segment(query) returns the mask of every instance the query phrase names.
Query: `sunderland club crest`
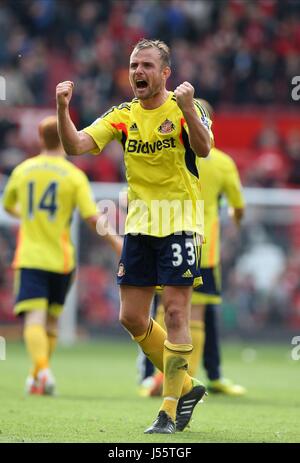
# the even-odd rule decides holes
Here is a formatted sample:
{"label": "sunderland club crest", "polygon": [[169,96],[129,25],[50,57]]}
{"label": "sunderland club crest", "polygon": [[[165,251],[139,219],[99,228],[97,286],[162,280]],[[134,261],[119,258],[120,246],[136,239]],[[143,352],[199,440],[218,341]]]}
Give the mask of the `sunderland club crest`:
{"label": "sunderland club crest", "polygon": [[175,129],[175,126],[171,120],[166,119],[160,126],[157,131],[163,134],[167,134],[171,132]]}
{"label": "sunderland club crest", "polygon": [[119,266],[117,276],[119,277],[123,277],[125,274],[125,268],[123,263],[120,263]]}

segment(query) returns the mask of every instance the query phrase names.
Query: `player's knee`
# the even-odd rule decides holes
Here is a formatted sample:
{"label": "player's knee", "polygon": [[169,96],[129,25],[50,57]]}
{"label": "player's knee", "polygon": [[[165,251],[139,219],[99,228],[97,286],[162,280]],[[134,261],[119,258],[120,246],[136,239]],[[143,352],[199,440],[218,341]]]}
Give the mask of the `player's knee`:
{"label": "player's knee", "polygon": [[185,323],[186,325],[186,316],[184,308],[180,305],[176,304],[175,300],[174,302],[169,303],[165,309],[166,310],[165,317],[165,322],[168,329],[177,329],[181,328]]}
{"label": "player's knee", "polygon": [[40,325],[44,327],[46,326],[46,311],[44,310],[33,310],[25,313],[24,324],[25,326],[34,325]]}
{"label": "player's knee", "polygon": [[145,318],[139,316],[136,314],[133,315],[124,313],[120,313],[119,320],[122,326],[135,336],[136,331],[137,332],[144,331],[147,329],[147,321],[143,319]]}
{"label": "player's knee", "polygon": [[129,330],[129,328],[131,324],[131,319],[126,316],[122,314],[120,314],[119,317],[119,321],[121,325],[125,328]]}
{"label": "player's knee", "polygon": [[191,308],[191,314],[190,319],[193,320],[200,321],[204,321],[205,307],[205,305],[201,304],[193,304]]}
{"label": "player's knee", "polygon": [[58,332],[58,320],[56,317],[48,316],[47,319],[46,325],[47,333],[52,336],[57,336]]}

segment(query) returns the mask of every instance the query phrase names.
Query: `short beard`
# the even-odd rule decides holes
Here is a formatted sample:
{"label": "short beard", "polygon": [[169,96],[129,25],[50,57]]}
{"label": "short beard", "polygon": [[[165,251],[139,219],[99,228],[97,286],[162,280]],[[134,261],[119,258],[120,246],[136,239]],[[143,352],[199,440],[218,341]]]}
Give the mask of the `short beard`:
{"label": "short beard", "polygon": [[154,90],[147,95],[144,95],[139,97],[135,94],[136,97],[141,100],[145,100],[150,99],[156,96],[161,90],[161,88],[157,89],[156,91]]}

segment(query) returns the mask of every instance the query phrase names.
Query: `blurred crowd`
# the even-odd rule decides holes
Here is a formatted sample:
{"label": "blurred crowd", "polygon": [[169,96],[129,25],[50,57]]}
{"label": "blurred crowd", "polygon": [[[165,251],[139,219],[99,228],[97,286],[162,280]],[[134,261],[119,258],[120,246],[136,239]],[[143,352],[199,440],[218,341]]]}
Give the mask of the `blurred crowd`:
{"label": "blurred crowd", "polygon": [[[222,270],[223,298],[221,323],[223,332],[229,334],[256,337],[271,330],[273,337],[289,331],[296,332],[300,327],[300,223],[298,219],[298,227],[294,227],[293,217],[299,217],[300,208],[284,208],[276,207],[276,214],[268,213],[268,208],[247,206],[246,222],[240,231],[224,215],[222,222]],[[116,257],[108,246],[93,235],[83,222],[80,228],[80,244],[78,252],[79,265],[77,274],[78,292],[78,322],[83,331],[99,335],[100,329],[113,330],[117,325],[119,306],[118,290],[115,279]],[[0,226],[0,323],[17,322],[11,310],[14,304],[13,281],[13,272],[10,266],[16,239],[16,227]]]}
{"label": "blurred crowd", "polygon": [[186,79],[195,86],[196,94],[207,99],[214,105],[227,102],[236,104],[251,103],[263,104],[288,102],[291,78],[299,73],[300,63],[300,3],[296,0],[260,0],[255,2],[248,0],[86,0],[25,0],[14,2],[2,0],[0,6],[0,74],[9,76],[9,99],[12,105],[48,105],[53,103],[53,86],[63,75],[76,81],[76,100],[74,104],[78,111],[82,125],[87,124],[111,104],[130,97],[131,93],[127,79],[128,57],[135,42],[142,37],[159,38],[166,41],[172,48],[173,73],[170,82],[170,89]]}
{"label": "blurred crowd", "polygon": [[276,205],[276,214],[265,207],[257,207],[252,208],[248,205],[246,222],[240,231],[227,221],[223,222],[222,237],[222,259],[223,301],[223,324],[226,330],[234,332],[237,326],[242,334],[258,334],[267,326],[276,332],[276,328],[299,329],[300,325],[300,242],[299,238],[300,222],[295,217],[299,216],[300,208],[281,208]]}
{"label": "blurred crowd", "polygon": [[[120,0],[0,0],[0,76],[6,77],[6,101],[0,101],[0,191],[12,169],[29,155],[37,153],[38,145],[32,142],[28,132],[20,133],[20,119],[10,112],[10,108],[34,108],[33,112],[20,116],[29,119],[41,108],[55,108],[55,85],[62,80],[74,80],[75,88],[72,103],[73,118],[79,128],[88,125],[111,106],[133,97],[128,80],[128,58],[134,44],[142,37],[158,38],[167,42],[172,51],[172,72],[168,89],[173,89],[181,82],[187,80],[193,84],[197,96],[208,100],[218,112],[230,109],[234,111],[246,107],[255,114],[268,108],[275,113],[288,110],[295,111],[300,103],[291,99],[291,79],[300,73],[300,0]],[[276,227],[247,227],[248,236],[235,234],[229,227],[224,233],[224,316],[234,316],[236,325],[257,328],[273,320],[300,327],[300,285],[299,226],[287,226],[276,235]],[[271,117],[264,123],[247,146],[238,146],[234,156],[239,166],[244,186],[300,188],[300,129],[286,126],[285,136]],[[117,312],[116,292],[110,271],[102,271],[103,267],[110,269],[110,263],[83,261],[79,281],[83,316],[93,325],[97,318],[100,323],[108,323],[114,320]],[[98,159],[88,155],[80,157],[76,162],[87,174],[91,181],[119,182],[125,181],[121,148],[114,142]],[[11,319],[12,291],[12,274],[8,268],[11,258],[12,238],[5,226],[0,232],[0,261],[4,267],[0,269],[0,309]],[[107,255],[93,252],[91,247],[91,255]],[[294,214],[299,216],[298,208]]]}
{"label": "blurred crowd", "polygon": [[287,133],[287,137],[282,137],[275,124],[267,124],[262,129],[253,143],[252,149],[255,154],[247,169],[243,172],[241,172],[244,185],[265,188],[300,188],[300,124],[298,129],[290,129]]}
{"label": "blurred crowd", "polygon": [[[0,4],[0,74],[6,77],[6,104],[11,107],[55,107],[55,86],[60,80],[69,79],[76,83],[72,106],[78,128],[88,125],[112,105],[133,98],[128,79],[128,57],[135,42],[142,37],[159,38],[171,45],[173,70],[169,83],[170,90],[186,79],[194,85],[196,94],[206,99],[217,109],[226,106],[254,105],[296,107],[290,95],[292,77],[300,73],[300,0],[260,0],[256,2],[245,0],[88,0],[25,0],[14,2],[2,0]],[[269,127],[261,135],[254,148],[260,161],[242,178],[247,185],[270,186],[300,185],[300,133],[291,133],[287,140],[281,140],[274,127]],[[124,174],[119,147],[111,146],[97,163],[88,157],[81,158],[78,162],[92,181],[124,181]],[[0,116],[0,133],[1,173],[6,174],[26,156],[15,123]]]}

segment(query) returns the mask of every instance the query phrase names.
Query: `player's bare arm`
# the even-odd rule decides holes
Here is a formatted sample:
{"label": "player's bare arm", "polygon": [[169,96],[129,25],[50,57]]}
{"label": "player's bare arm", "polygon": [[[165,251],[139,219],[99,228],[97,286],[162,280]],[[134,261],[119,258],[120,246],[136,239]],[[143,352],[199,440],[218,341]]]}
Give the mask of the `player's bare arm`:
{"label": "player's bare arm", "polygon": [[189,139],[191,147],[197,156],[202,157],[207,157],[211,148],[210,136],[208,131],[204,125],[201,122],[194,106],[193,97],[194,99],[194,89],[192,85],[188,82],[184,82],[177,87],[174,92],[176,97],[177,103],[183,114],[189,129]]}
{"label": "player's bare arm", "polygon": [[122,251],[123,243],[123,239],[118,235],[116,231],[109,223],[105,215],[101,214],[102,215],[97,215],[86,218],[85,220],[88,225],[91,229],[99,234],[112,248],[115,252],[118,258],[120,256]]}
{"label": "player's bare arm", "polygon": [[244,208],[230,208],[229,210],[229,214],[236,225],[238,227],[240,227],[242,219],[243,219],[244,215]]}
{"label": "player's bare arm", "polygon": [[65,81],[58,84],[56,88],[57,114],[59,135],[64,148],[68,155],[78,155],[86,153],[98,147],[97,146],[93,139],[86,133],[82,131],[77,131],[77,130],[70,116],[69,110],[69,106],[72,96],[74,85],[73,81]]}

